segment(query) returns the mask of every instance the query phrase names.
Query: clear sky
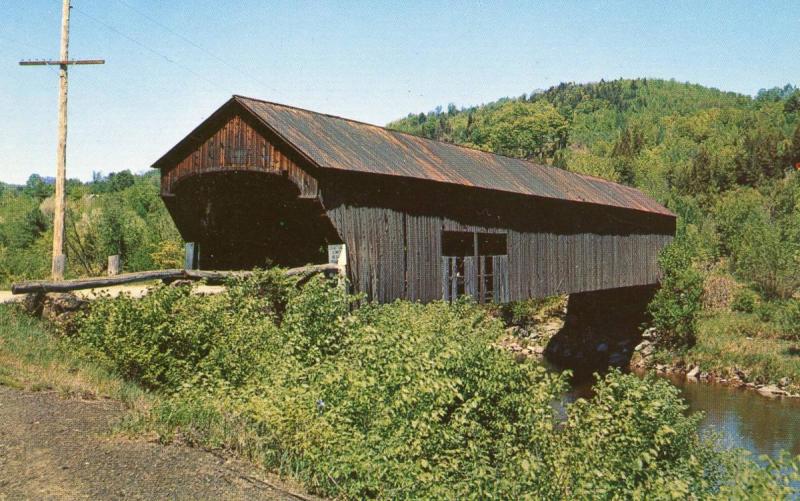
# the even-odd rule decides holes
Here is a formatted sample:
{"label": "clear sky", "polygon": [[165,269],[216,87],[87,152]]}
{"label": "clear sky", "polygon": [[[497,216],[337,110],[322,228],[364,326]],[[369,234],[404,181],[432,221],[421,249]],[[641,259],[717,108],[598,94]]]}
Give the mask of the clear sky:
{"label": "clear sky", "polygon": [[[233,94],[243,94],[379,124],[442,104],[473,105],[548,87],[563,81],[585,82],[622,77],[672,78],[749,94],[764,88],[800,82],[800,1],[678,1],[480,2],[396,1],[349,2],[240,0],[73,0],[70,57],[107,59],[106,65],[74,67],[70,70],[68,176],[89,179],[93,171],[144,170]],[[17,66],[20,59],[58,57],[61,0],[0,0],[0,181],[23,183],[31,173],[54,175],[58,76],[55,68]]]}

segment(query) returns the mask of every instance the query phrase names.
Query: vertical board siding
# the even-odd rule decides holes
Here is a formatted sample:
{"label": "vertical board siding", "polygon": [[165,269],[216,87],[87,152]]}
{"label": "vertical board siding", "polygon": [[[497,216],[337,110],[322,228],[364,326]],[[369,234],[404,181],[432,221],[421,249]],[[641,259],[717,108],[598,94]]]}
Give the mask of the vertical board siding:
{"label": "vertical board siding", "polygon": [[[672,236],[657,234],[605,235],[589,233],[572,234],[530,233],[460,224],[447,218],[406,214],[391,209],[349,206],[344,205],[327,212],[348,247],[351,277],[356,290],[367,294],[369,299],[386,302],[399,298],[425,302],[446,298],[445,291],[454,294],[455,283],[447,280],[447,270],[456,265],[454,260],[441,257],[441,231],[507,232],[508,256],[495,256],[495,279],[494,287],[496,300],[502,302],[530,298],[656,283],[660,277],[657,259],[660,250],[672,240]],[[467,282],[464,287],[478,292],[478,284]],[[471,257],[465,260],[465,268],[476,266]],[[506,270],[504,280],[499,270]]]}
{"label": "vertical board siding", "polygon": [[511,300],[552,295],[657,283],[661,276],[657,261],[659,252],[673,239],[670,235],[650,234],[616,235],[599,235],[590,233],[570,235],[558,235],[547,233],[522,233],[511,230],[509,234],[510,250],[508,261]]}
{"label": "vertical board siding", "polygon": [[298,186],[301,198],[315,198],[318,193],[317,181],[270,143],[239,116],[235,116],[172,168],[162,170],[161,177],[162,194],[172,194],[175,183],[187,177],[206,173],[228,171],[253,171],[285,175]]}
{"label": "vertical board siding", "polygon": [[493,263],[493,298],[496,303],[505,303],[510,301],[509,286],[508,261],[508,256],[491,256]]}

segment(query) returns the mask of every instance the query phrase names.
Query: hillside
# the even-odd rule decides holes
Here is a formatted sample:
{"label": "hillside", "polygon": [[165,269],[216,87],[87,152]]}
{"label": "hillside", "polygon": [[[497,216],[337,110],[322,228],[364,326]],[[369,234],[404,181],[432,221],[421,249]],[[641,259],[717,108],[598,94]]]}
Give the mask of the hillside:
{"label": "hillside", "polygon": [[[583,84],[562,84],[550,89],[460,110],[452,105],[425,113],[413,114],[389,124],[389,128],[539,162],[636,186],[678,213],[677,242],[662,256],[663,286],[650,307],[665,352],[656,360],[685,367],[697,363],[710,372],[729,374],[744,366],[754,380],[799,379],[791,355],[797,347],[775,350],[773,344],[800,341],[800,173],[800,90],[792,85],[761,91],[754,97],[673,81],[639,79]],[[759,350],[741,348],[755,342]]]}
{"label": "hillside", "polygon": [[456,109],[453,105],[425,113],[413,114],[389,124],[390,128],[435,139],[467,145],[507,155],[520,157],[637,186],[665,202],[671,193],[701,195],[721,192],[743,185],[753,186],[783,176],[785,170],[800,160],[800,91],[792,86],[762,91],[756,98],[696,85],[660,80],[637,79],[583,84],[564,83],[550,89],[469,108]]}

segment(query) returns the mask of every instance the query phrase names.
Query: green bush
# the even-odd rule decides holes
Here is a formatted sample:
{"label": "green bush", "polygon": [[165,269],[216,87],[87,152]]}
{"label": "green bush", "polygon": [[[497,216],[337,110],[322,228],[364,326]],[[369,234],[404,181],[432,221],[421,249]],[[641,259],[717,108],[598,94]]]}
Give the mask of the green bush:
{"label": "green bush", "polygon": [[753,313],[760,301],[757,293],[747,288],[741,288],[735,292],[731,305],[731,310],[746,313]]}
{"label": "green bush", "polygon": [[792,340],[800,340],[800,300],[792,299],[782,300],[765,301],[759,304],[754,311],[762,321],[771,323],[780,333],[781,337]]}
{"label": "green bush", "polygon": [[702,306],[701,301],[703,289],[703,276],[694,268],[693,257],[690,246],[679,238],[662,251],[659,261],[663,274],[659,289],[648,306],[648,311],[652,319],[652,324],[656,329],[659,343],[667,347],[692,346],[695,342],[697,318]]}
{"label": "green bush", "polygon": [[76,341],[130,377],[171,394],[129,426],[156,431],[164,441],[177,437],[190,443],[232,450],[299,480],[316,493],[344,498],[421,499],[500,498],[560,499],[603,498],[673,499],[704,498],[733,481],[727,472],[747,466],[731,463],[696,431],[699,415],[688,416],[676,389],[667,383],[614,372],[598,380],[593,399],[558,405],[568,387],[565,375],[552,373],[534,362],[518,362],[495,344],[504,334],[502,323],[472,301],[423,304],[402,302],[351,309],[352,299],[334,282],[315,277],[300,289],[276,271],[233,282],[227,292],[213,297],[189,296],[187,288],[157,288],[141,301],[123,297],[99,301],[85,318]]}
{"label": "green bush", "polygon": [[[174,390],[183,386],[201,383],[218,382],[240,386],[255,375],[265,362],[264,357],[273,351],[269,347],[276,342],[277,330],[273,323],[264,320],[273,307],[268,299],[242,294],[234,286],[229,294],[206,296],[191,296],[189,287],[172,287],[158,286],[139,300],[124,295],[114,299],[107,298],[94,301],[89,312],[78,320],[79,326],[76,341],[83,347],[115,368],[124,377],[138,381],[148,388]],[[260,281],[269,281],[273,275],[259,276]]]}
{"label": "green bush", "polygon": [[711,492],[725,476],[724,458],[713,450],[713,443],[699,437],[696,430],[702,416],[698,414],[687,415],[687,406],[680,396],[678,389],[662,379],[651,377],[644,379],[613,372],[598,381],[594,387],[595,396],[590,400],[581,399],[567,409],[567,418],[563,431],[559,436],[558,461],[554,474],[560,485],[546,497],[552,499],[614,499],[624,492],[628,498],[646,499],[657,498],[688,499]]}

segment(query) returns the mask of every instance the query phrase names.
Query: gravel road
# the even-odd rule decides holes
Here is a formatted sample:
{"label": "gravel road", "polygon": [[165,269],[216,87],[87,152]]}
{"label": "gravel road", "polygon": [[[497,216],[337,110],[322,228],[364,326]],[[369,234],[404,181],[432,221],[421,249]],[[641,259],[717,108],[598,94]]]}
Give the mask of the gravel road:
{"label": "gravel road", "polygon": [[228,499],[283,500],[311,499],[310,496],[292,494],[277,480],[246,463],[223,459],[212,453],[184,446],[169,446],[142,441],[132,441],[114,437],[109,434],[113,422],[126,411],[120,403],[107,400],[86,401],[61,398],[53,392],[28,392],[0,386],[0,500],[33,499]]}

